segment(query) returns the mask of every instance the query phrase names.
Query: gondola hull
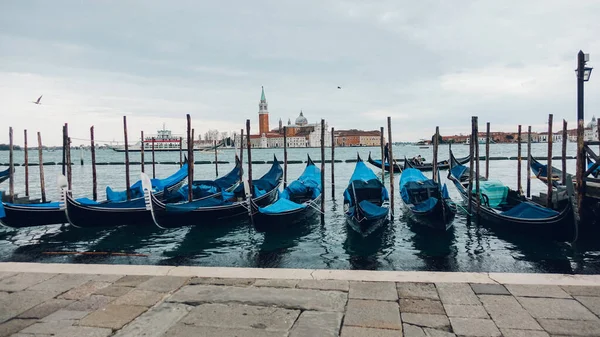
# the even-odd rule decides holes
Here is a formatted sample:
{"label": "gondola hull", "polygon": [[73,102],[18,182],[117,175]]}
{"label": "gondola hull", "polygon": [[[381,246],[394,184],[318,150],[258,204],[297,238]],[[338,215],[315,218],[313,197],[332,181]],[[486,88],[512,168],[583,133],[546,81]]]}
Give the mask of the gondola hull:
{"label": "gondola hull", "polygon": [[111,204],[101,205],[88,205],[79,203],[70,196],[66,197],[66,215],[70,224],[76,227],[81,228],[108,227],[114,227],[124,225],[135,225],[152,226],[153,222],[151,212],[145,208],[144,198],[127,202],[128,206],[124,207],[114,207],[116,203],[112,203],[112,207],[106,207]]}
{"label": "gondola hull", "polygon": [[[421,171],[432,171],[434,166],[430,163],[421,165],[417,165],[409,162],[406,166],[417,169]],[[450,165],[448,161],[439,161],[438,164],[438,170],[445,170],[449,169]],[[373,160],[369,154],[368,162],[376,167],[380,168],[382,167],[381,160]],[[464,164],[468,162],[471,156],[469,156],[462,158],[458,158],[457,160],[460,164]],[[394,173],[401,173],[402,169],[396,162],[393,166],[394,168]],[[390,166],[387,162],[385,165],[385,169],[388,173],[390,170]]]}
{"label": "gondola hull", "polygon": [[430,210],[425,212],[417,211],[407,205],[410,211],[410,214],[418,225],[427,227],[438,230],[446,231],[451,229],[453,225],[453,220],[456,213],[456,205],[450,200],[444,199],[438,201],[434,207]]}
{"label": "gondola hull", "polygon": [[360,219],[359,217],[346,214],[346,222],[349,227],[356,232],[364,237],[374,232],[379,228],[388,222],[388,215],[374,218],[364,218]]}
{"label": "gondola hull", "polygon": [[20,228],[40,226],[62,224],[68,223],[64,210],[59,207],[45,208],[47,207],[27,207],[27,204],[19,205],[14,205],[4,204],[3,206],[5,214],[4,218],[0,218],[0,224],[12,228]]}
{"label": "gondola hull", "polygon": [[5,180],[9,179],[10,175],[10,168],[7,169],[2,171],[0,171],[0,183],[4,182]]}
{"label": "gondola hull", "polygon": [[267,214],[256,211],[253,216],[253,224],[256,230],[260,232],[280,231],[292,227],[302,226],[308,223],[318,215],[321,204],[321,195],[308,204],[306,208],[300,209],[274,214]]}
{"label": "gondola hull", "polygon": [[[382,167],[382,161],[380,160],[373,160],[369,153],[368,161],[371,165],[375,166],[381,169]],[[402,169],[396,162],[393,166],[394,173],[401,173],[402,171]],[[389,163],[385,163],[385,170],[386,172],[390,172],[390,165]]]}

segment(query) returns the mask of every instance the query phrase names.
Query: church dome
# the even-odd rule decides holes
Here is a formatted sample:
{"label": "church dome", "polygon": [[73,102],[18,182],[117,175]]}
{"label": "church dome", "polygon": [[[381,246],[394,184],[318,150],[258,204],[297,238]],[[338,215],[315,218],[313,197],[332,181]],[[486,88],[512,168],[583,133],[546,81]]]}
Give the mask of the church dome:
{"label": "church dome", "polygon": [[303,112],[301,111],[299,116],[296,118],[295,123],[298,126],[306,126],[308,124],[308,120],[303,116]]}
{"label": "church dome", "polygon": [[597,123],[597,121],[594,115],[589,123],[588,122],[587,128],[589,128],[596,127]]}

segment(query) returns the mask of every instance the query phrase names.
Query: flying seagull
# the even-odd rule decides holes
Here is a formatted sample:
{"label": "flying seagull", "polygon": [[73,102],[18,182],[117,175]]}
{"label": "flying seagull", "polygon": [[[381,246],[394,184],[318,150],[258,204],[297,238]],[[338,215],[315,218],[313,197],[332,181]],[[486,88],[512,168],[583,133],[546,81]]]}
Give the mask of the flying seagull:
{"label": "flying seagull", "polygon": [[338,86],[337,89],[342,89],[341,86]]}
{"label": "flying seagull", "polygon": [[36,101],[32,101],[32,103],[40,105],[41,104],[41,100],[43,95],[41,95]]}

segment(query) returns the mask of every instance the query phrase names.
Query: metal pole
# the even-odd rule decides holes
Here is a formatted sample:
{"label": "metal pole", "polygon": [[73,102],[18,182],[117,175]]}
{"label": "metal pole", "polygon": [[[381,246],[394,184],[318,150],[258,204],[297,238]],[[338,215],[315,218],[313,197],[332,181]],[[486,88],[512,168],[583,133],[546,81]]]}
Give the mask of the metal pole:
{"label": "metal pole", "polygon": [[335,170],[334,171],[335,161],[335,152],[334,129],[332,126],[331,131],[331,178],[332,200],[335,200],[335,178],[334,174]]}
{"label": "metal pole", "polygon": [[284,145],[283,143],[284,149],[284,179],[283,184],[284,190],[287,186],[287,140],[287,126],[283,126],[283,137]]}
{"label": "metal pole", "polygon": [[384,151],[384,141],[385,143],[384,136],[384,127],[380,127],[380,142],[381,158],[381,162],[382,166],[381,167],[381,177],[382,183],[385,183],[385,163],[384,159],[385,155]]}
{"label": "metal pole", "polygon": [[567,129],[568,125],[566,120],[563,119],[563,123],[562,142],[562,184],[566,186],[567,174],[566,162],[567,144],[568,137],[567,133]]}
{"label": "metal pole", "polygon": [[9,126],[9,200],[14,203],[14,168],[13,147],[13,128]]}
{"label": "metal pole", "polygon": [[27,133],[27,132],[26,128],[24,131],[24,157],[25,177],[25,195],[29,197],[29,172],[28,165],[29,167],[28,154]]}
{"label": "metal pole", "polygon": [[521,176],[522,168],[521,144],[522,140],[522,126],[518,124],[518,136],[517,138],[518,146],[517,153],[518,151],[517,160],[517,191],[522,194],[522,174]]}
{"label": "metal pole", "polygon": [[389,154],[388,153],[390,172],[390,204],[391,202],[390,208],[392,218],[394,215],[394,167],[393,150],[391,123],[391,117],[387,117],[388,135],[388,144],[389,144],[388,148]]}
{"label": "metal pole", "polygon": [[321,216],[323,219],[323,215],[325,210],[325,191],[324,187],[325,183],[325,120],[321,118],[321,137],[320,141],[321,149],[321,195],[322,193],[321,202]]}
{"label": "metal pole", "polygon": [[486,168],[485,178],[488,179],[489,177],[489,166],[490,140],[490,122],[487,122],[486,125],[486,147],[485,149],[486,153],[485,157],[486,155],[485,170]]}
{"label": "metal pole", "polygon": [[154,180],[156,178],[155,163],[155,139],[156,138],[152,137],[152,175]]}
{"label": "metal pole", "polygon": [[39,164],[40,180],[41,196],[42,202],[46,203],[45,183],[44,179],[43,160],[42,146],[41,133],[37,131],[38,145]]}
{"label": "metal pole", "polygon": [[125,152],[125,160],[126,188],[127,200],[131,200],[130,179],[129,161],[128,142],[127,127],[126,116],[123,116],[123,128],[124,132]]}
{"label": "metal pole", "polygon": [[585,57],[584,53],[580,50],[578,53],[577,80],[577,149],[576,172],[577,197],[578,215],[580,220],[582,219],[583,209],[583,202],[585,191],[585,182],[583,178],[587,166],[584,149],[584,79]]}
{"label": "metal pole", "polygon": [[91,152],[92,177],[93,196],[93,200],[96,201],[97,199],[97,182],[96,161],[95,149],[94,134],[94,126],[91,126],[90,129]]}
{"label": "metal pole", "polygon": [[549,113],[548,126],[548,143],[547,166],[547,207],[552,209],[552,187],[553,189],[552,180],[553,176],[552,171],[553,171],[552,166],[552,152],[553,132],[552,134],[553,115]]}
{"label": "metal pole", "polygon": [[218,141],[214,140],[214,149],[215,165],[215,169],[216,177],[220,176],[219,175],[218,168],[218,161],[217,146],[217,142]]}
{"label": "metal pole", "polygon": [[[193,139],[191,123],[191,118],[190,114],[186,114],[187,124],[187,143],[188,161],[189,159],[188,168],[188,202],[191,202],[193,199],[193,166],[194,162],[193,157]],[[153,147],[153,155],[154,153],[154,145]],[[153,162],[154,164],[154,157]],[[154,144],[154,138],[153,141]]]}
{"label": "metal pole", "polygon": [[437,161],[438,163],[438,144],[439,130],[439,126],[436,126],[436,129],[433,142],[433,159],[432,166],[433,164],[432,171],[432,176],[433,174],[432,180],[435,182],[439,182],[437,176],[438,166]]}
{"label": "metal pole", "polygon": [[145,147],[144,138],[144,133],[145,132],[141,131],[141,146],[140,150],[141,162],[141,172],[144,173],[145,171],[145,165],[144,160],[145,162],[144,155],[144,145]]}
{"label": "metal pole", "polygon": [[526,190],[527,188],[526,195],[528,199],[531,195],[531,126],[528,126],[528,131],[527,152],[527,185]]}

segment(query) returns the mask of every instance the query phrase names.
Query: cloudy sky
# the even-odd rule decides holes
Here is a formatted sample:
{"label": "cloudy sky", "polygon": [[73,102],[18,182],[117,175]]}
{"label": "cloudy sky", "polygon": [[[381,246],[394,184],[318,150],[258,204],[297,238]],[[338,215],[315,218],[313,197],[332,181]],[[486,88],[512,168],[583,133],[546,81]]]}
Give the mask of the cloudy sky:
{"label": "cloudy sky", "polygon": [[[46,144],[60,144],[61,124],[68,121],[72,138],[89,139],[89,126],[95,125],[97,140],[122,140],[122,115],[127,115],[130,135],[153,132],[164,124],[178,134],[185,131],[185,114],[190,112],[197,134],[215,128],[224,131],[240,130],[249,117],[257,130],[260,87],[265,86],[272,127],[281,118],[294,120],[301,108],[311,123],[324,118],[337,129],[353,128],[376,129],[385,124],[387,115],[392,117],[394,140],[416,140],[429,137],[439,124],[442,134],[467,133],[472,115],[478,115],[481,123],[491,121],[493,130],[516,130],[518,123],[543,131],[549,112],[559,121],[565,117],[573,127],[576,119],[576,52],[581,49],[591,54],[589,66],[600,65],[600,1],[583,0],[575,1],[425,1],[260,0],[248,1],[62,1],[0,1],[0,113],[5,130],[0,132],[0,142],[8,142],[8,126],[15,128],[15,143],[22,143],[22,130],[41,131]],[[586,85],[586,109],[589,120],[592,114],[600,115],[600,69]],[[30,103],[43,93],[42,106]]]}

